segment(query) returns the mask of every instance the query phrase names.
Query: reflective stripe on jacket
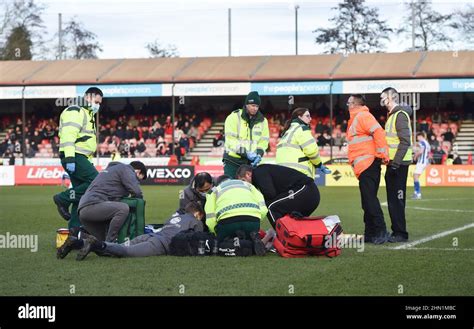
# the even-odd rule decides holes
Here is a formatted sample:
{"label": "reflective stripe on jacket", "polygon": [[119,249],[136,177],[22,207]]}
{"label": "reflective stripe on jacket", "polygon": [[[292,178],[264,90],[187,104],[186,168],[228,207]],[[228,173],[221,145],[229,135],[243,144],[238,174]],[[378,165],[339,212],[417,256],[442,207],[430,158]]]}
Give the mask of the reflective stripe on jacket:
{"label": "reflective stripe on jacket", "polygon": [[385,132],[366,106],[360,106],[350,111],[350,119],[348,123],[347,135],[348,147],[348,154],[349,162],[351,165],[357,178],[365,170],[372,164],[375,158],[380,158],[388,162],[388,148],[385,136]]}
{"label": "reflective stripe on jacket", "polygon": [[216,233],[215,228],[218,222],[230,217],[241,216],[251,216],[261,220],[267,215],[267,208],[263,196],[252,184],[239,180],[234,179],[225,181],[216,187],[213,188],[212,192],[206,195],[205,209],[206,217],[206,224],[211,232]]}
{"label": "reflective stripe on jacket", "polygon": [[68,158],[74,157],[76,153],[82,154],[90,158],[96,150],[97,146],[95,121],[92,112],[85,108],[77,106],[70,106],[63,111],[60,116],[59,135],[60,140],[59,151],[64,152],[65,157]]}
{"label": "reflective stripe on jacket", "polygon": [[315,174],[315,166],[319,166],[321,163],[318,146],[311,132],[311,128],[302,121],[298,119],[294,119],[289,128],[282,137],[277,145],[276,158],[276,164],[298,170],[314,180]]}
{"label": "reflective stripe on jacket", "polygon": [[245,152],[255,152],[263,156],[264,152],[267,150],[269,142],[269,131],[267,118],[266,120],[259,111],[254,118],[250,119],[244,109],[241,109],[234,111],[226,118],[224,131],[225,137],[225,153],[232,157],[239,159],[245,156]]}
{"label": "reflective stripe on jacket", "polygon": [[406,162],[412,162],[412,147],[411,138],[412,134],[410,117],[404,110],[399,110],[389,116],[385,125],[386,139],[389,149],[389,156],[390,160],[394,160],[398,151],[400,143],[400,139],[398,134],[396,125],[398,116],[402,113],[402,115],[405,115],[407,119],[409,132],[409,138],[407,137],[409,143],[410,143],[406,152],[401,161]]}

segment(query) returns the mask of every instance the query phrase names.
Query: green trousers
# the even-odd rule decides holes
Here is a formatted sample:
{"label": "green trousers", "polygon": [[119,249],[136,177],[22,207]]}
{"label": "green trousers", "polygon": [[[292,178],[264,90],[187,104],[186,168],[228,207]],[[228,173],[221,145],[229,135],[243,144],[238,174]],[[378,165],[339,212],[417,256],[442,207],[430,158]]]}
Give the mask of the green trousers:
{"label": "green trousers", "polygon": [[144,234],[145,220],[145,200],[136,198],[122,198],[120,201],[128,204],[130,211],[128,217],[126,221],[120,230],[118,234],[118,243],[122,243],[126,241],[127,237],[130,241],[137,237]]}
{"label": "green trousers", "polygon": [[224,159],[224,174],[230,177],[232,178],[230,179],[235,179],[236,173],[239,167],[243,164],[249,164],[249,161],[245,159],[240,159],[230,160]]}
{"label": "green trousers", "polygon": [[[98,172],[91,162],[87,158],[85,155],[76,153],[75,160],[76,167],[74,173],[68,173],[73,187],[58,194],[62,203],[66,205],[72,205],[71,210],[71,218],[68,223],[69,230],[70,228],[81,226],[78,215],[77,210],[80,199],[96,176],[98,175]],[[61,164],[66,171],[66,163],[64,158],[61,158]]]}
{"label": "green trousers", "polygon": [[216,233],[218,241],[223,241],[227,237],[233,237],[237,236],[237,231],[242,231],[245,235],[245,239],[250,240],[250,232],[258,232],[260,229],[260,221],[241,221],[243,222],[238,222],[226,224],[219,223],[216,227]]}

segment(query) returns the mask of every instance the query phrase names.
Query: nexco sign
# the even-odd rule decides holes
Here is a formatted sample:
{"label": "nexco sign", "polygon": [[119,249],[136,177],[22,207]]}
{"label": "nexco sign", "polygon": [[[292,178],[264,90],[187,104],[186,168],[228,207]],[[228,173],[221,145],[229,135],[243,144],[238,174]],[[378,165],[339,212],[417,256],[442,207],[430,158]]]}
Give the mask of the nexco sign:
{"label": "nexco sign", "polygon": [[194,176],[194,166],[149,166],[147,170],[147,178],[144,183],[146,185],[185,185],[189,184]]}

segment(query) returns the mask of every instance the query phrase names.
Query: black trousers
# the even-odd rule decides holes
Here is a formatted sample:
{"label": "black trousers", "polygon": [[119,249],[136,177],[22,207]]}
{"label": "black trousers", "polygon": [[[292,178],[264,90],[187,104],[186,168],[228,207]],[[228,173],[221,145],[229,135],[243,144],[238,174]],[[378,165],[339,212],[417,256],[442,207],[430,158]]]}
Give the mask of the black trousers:
{"label": "black trousers", "polygon": [[389,212],[391,220],[393,234],[408,239],[408,234],[406,227],[405,207],[406,203],[406,192],[407,178],[409,166],[407,165],[400,165],[400,167],[396,169],[387,168],[385,176],[387,197]]}
{"label": "black trousers", "polygon": [[382,209],[377,195],[379,187],[381,175],[381,161],[377,158],[367,169],[360,174],[359,179],[359,187],[361,198],[362,208],[364,212],[364,216],[365,230],[364,235],[370,237],[374,237],[381,233],[386,231],[386,226]]}
{"label": "black trousers", "polygon": [[267,216],[271,225],[275,228],[276,221],[282,217],[294,211],[298,211],[305,216],[309,216],[318,206],[320,202],[320,194],[315,182],[310,184],[304,185],[291,191],[286,192],[278,196],[273,200],[267,203],[268,212]]}

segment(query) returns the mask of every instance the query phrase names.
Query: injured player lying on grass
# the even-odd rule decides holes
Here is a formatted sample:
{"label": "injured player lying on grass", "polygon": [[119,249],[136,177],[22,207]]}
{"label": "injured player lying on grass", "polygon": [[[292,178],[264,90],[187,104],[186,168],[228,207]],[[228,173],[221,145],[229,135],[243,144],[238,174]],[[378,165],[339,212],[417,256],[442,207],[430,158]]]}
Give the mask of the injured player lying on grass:
{"label": "injured player lying on grass", "polygon": [[168,254],[171,241],[174,236],[183,231],[190,230],[197,232],[203,232],[203,225],[201,221],[204,216],[204,212],[201,206],[195,202],[190,202],[185,209],[185,214],[181,215],[177,214],[171,217],[157,233],[150,233],[141,235],[130,241],[129,245],[100,241],[92,235],[82,234],[80,239],[72,235],[70,235],[63,245],[57,250],[57,259],[63,259],[73,250],[78,250],[76,260],[82,260],[92,251],[101,256],[134,257],[141,257],[165,255]]}

